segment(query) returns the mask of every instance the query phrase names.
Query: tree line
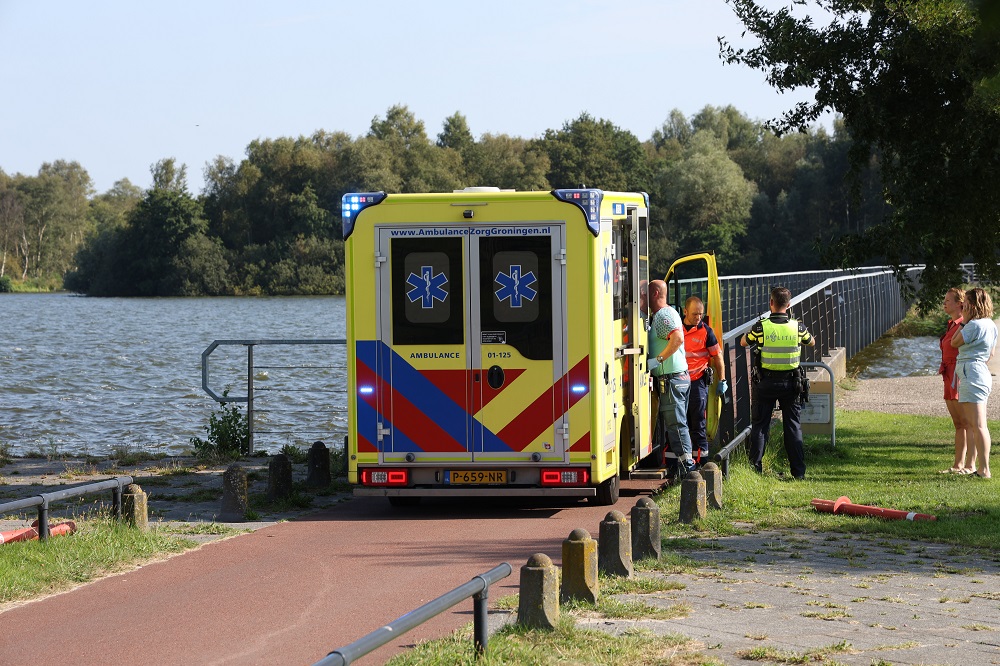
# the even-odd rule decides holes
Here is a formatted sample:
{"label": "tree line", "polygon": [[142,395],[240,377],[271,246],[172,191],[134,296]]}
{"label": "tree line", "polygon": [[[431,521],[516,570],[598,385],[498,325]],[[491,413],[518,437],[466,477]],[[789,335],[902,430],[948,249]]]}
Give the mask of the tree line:
{"label": "tree line", "polygon": [[[651,201],[650,253],[653,273],[664,273],[672,258],[691,251],[715,250],[722,273],[778,272],[830,267],[835,260],[822,252],[834,239],[879,223],[885,214],[876,161],[854,181],[848,179],[851,138],[839,119],[830,132],[821,127],[780,135],[732,107],[706,107],[689,118],[675,109],[645,142],[606,120],[584,114],[531,140],[497,133],[474,138],[461,112],[448,117],[434,139],[406,106],[393,106],[360,137],[320,130],[308,137],[253,140],[240,162],[221,156],[205,166],[205,189],[197,196],[188,191],[185,166],[168,157],[151,166],[152,186],[144,190],[123,179],[106,192],[95,194],[87,171],[76,162],[45,163],[34,176],[0,173],[0,276],[95,296],[339,294],[344,290],[340,197],[350,191],[445,192],[479,184],[528,191],[585,186],[608,190],[649,192]],[[852,189],[852,182],[861,182],[860,195]]]}

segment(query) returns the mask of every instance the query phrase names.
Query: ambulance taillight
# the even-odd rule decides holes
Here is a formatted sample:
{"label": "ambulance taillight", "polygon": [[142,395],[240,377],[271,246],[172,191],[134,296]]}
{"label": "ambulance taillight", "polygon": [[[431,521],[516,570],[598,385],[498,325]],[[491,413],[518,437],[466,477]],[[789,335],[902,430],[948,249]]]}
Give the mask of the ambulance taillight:
{"label": "ambulance taillight", "polygon": [[587,485],[589,478],[588,470],[580,468],[578,469],[541,469],[541,486],[576,486]]}
{"label": "ambulance taillight", "polygon": [[379,486],[406,486],[409,482],[409,471],[405,469],[363,469],[361,472],[361,482],[364,485]]}

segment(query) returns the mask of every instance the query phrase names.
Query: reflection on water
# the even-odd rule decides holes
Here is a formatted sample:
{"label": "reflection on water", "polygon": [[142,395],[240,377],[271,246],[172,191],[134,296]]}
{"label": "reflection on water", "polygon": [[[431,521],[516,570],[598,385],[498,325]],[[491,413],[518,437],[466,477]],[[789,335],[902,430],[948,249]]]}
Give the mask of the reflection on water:
{"label": "reflection on water", "polygon": [[937,374],[940,361],[939,339],[935,337],[923,337],[899,338],[883,337],[867,347],[847,362],[849,374],[857,373],[858,378],[863,379],[920,376],[931,376]]}

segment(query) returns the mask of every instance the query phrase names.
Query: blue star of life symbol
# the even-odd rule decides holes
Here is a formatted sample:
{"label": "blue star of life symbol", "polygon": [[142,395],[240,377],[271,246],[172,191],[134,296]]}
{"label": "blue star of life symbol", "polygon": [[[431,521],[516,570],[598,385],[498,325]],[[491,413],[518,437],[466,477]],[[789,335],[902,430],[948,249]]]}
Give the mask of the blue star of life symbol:
{"label": "blue star of life symbol", "polygon": [[611,266],[611,262],[610,255],[608,249],[606,251],[603,264],[604,270],[604,281],[605,291],[607,292],[610,284],[611,278],[611,274],[610,270]]}
{"label": "blue star of life symbol", "polygon": [[442,271],[434,275],[432,266],[422,266],[420,276],[412,272],[405,282],[413,288],[406,293],[411,303],[420,300],[422,309],[433,309],[435,299],[444,303],[449,293],[443,287],[449,281]]}
{"label": "blue star of life symbol", "polygon": [[502,286],[495,293],[498,300],[502,302],[506,299],[510,299],[510,306],[514,308],[522,307],[522,297],[532,302],[537,294],[536,290],[531,287],[537,280],[532,271],[522,275],[520,265],[511,265],[509,275],[499,272],[494,280]]}

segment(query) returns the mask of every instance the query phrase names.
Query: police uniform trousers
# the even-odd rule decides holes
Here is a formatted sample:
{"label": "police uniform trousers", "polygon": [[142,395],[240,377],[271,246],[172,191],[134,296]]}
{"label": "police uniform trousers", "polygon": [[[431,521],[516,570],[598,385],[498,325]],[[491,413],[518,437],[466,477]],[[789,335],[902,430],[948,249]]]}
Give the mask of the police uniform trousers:
{"label": "police uniform trousers", "polygon": [[785,449],[793,477],[804,477],[806,470],[800,420],[799,388],[796,382],[796,371],[769,371],[763,368],[760,372],[760,381],[754,384],[751,414],[752,426],[748,449],[748,456],[751,464],[758,472],[762,472],[762,461],[769,434],[771,418],[776,404],[780,406],[782,415]]}

